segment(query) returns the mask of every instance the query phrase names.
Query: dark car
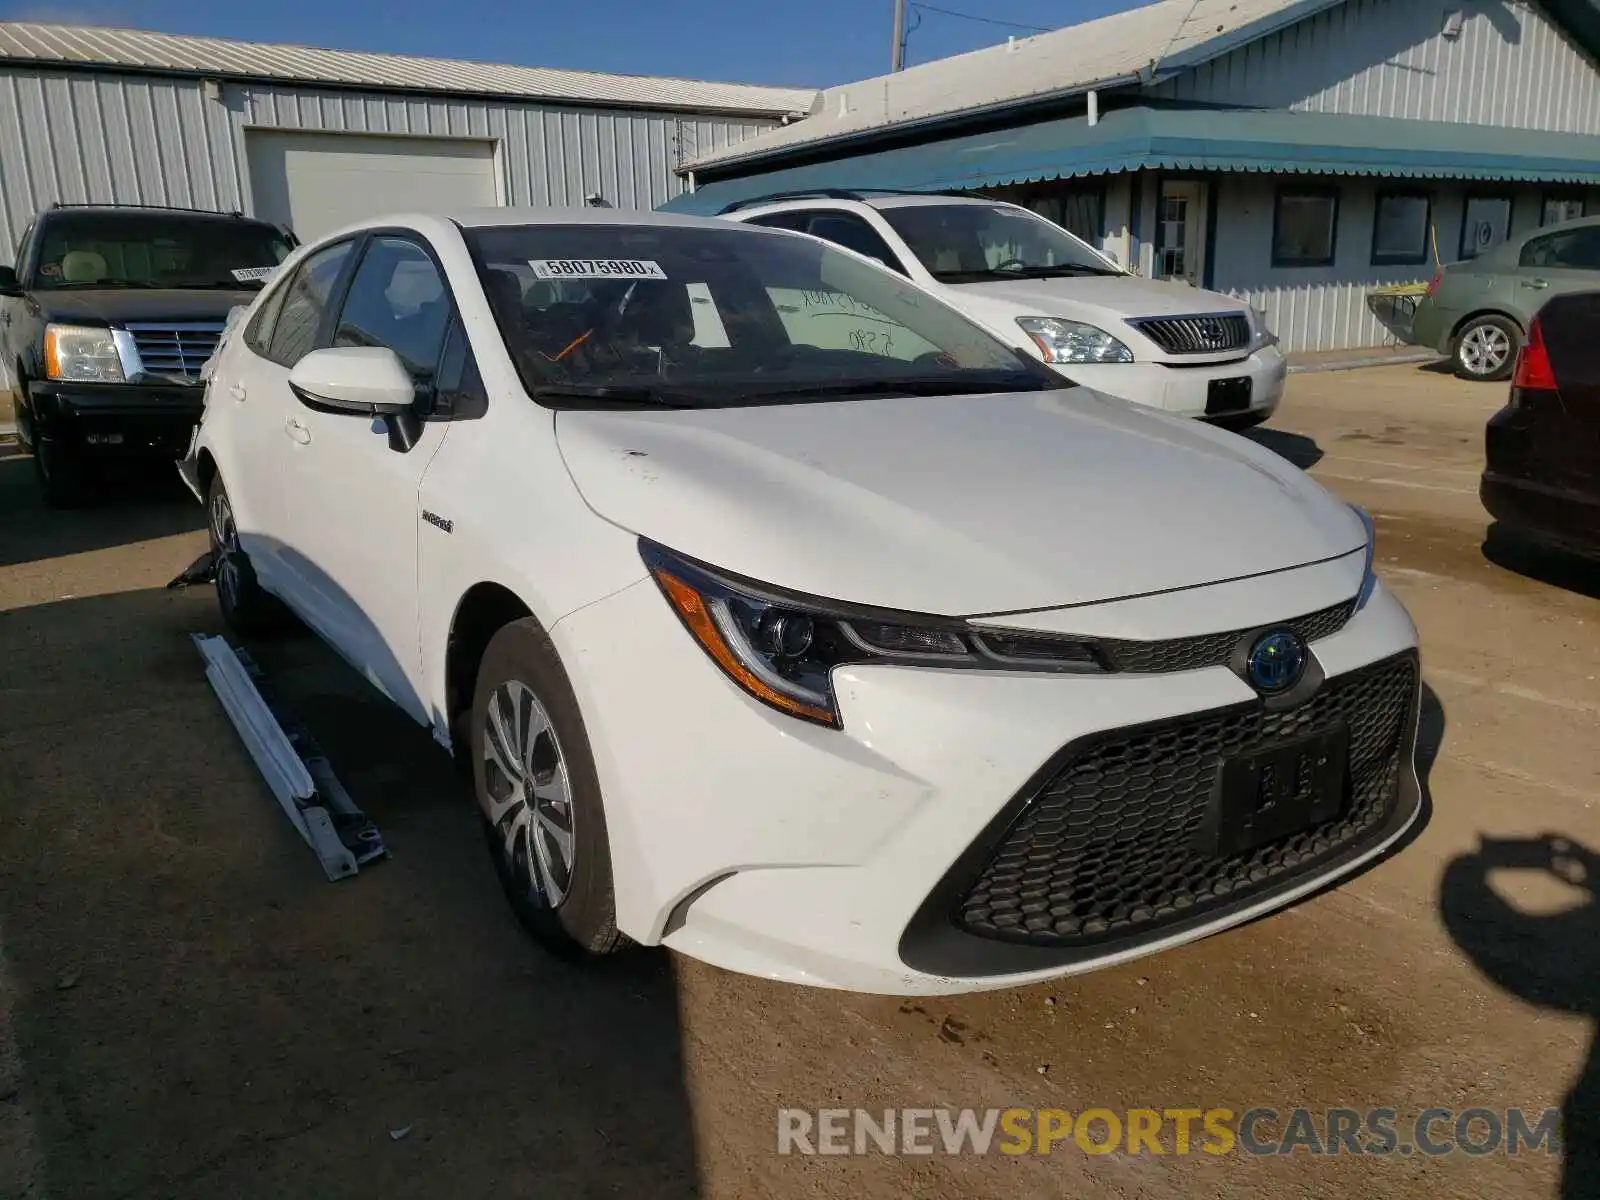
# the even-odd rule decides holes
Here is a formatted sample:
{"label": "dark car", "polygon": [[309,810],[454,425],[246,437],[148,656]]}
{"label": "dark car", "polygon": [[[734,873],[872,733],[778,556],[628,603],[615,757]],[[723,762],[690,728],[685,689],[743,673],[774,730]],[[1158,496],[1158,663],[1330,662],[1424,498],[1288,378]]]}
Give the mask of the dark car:
{"label": "dark car", "polygon": [[0,267],[0,355],[11,384],[20,437],[32,450],[40,486],[48,503],[67,506],[81,498],[99,463],[112,456],[181,458],[204,404],[200,370],[215,348],[230,309],[247,304],[296,242],[286,229],[239,215],[181,209],[58,205],[38,214],[21,237],[14,267]]}
{"label": "dark car", "polygon": [[1514,371],[1509,403],[1489,420],[1486,435],[1486,466],[1479,491],[1489,513],[1514,533],[1588,557],[1600,558],[1600,338],[1600,290],[1554,296],[1532,319]]}

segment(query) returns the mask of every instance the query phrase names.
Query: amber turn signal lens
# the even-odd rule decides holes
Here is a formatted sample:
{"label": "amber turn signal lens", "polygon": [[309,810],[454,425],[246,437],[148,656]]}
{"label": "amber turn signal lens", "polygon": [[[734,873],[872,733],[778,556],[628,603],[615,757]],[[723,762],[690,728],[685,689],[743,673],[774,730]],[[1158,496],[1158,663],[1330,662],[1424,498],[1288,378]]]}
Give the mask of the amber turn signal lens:
{"label": "amber turn signal lens", "polygon": [[832,727],[838,727],[838,718],[828,709],[804,703],[771,687],[745,665],[727,643],[703,596],[689,584],[667,572],[659,569],[652,572],[664,594],[686,627],[717,665],[738,685],[760,701],[789,714]]}

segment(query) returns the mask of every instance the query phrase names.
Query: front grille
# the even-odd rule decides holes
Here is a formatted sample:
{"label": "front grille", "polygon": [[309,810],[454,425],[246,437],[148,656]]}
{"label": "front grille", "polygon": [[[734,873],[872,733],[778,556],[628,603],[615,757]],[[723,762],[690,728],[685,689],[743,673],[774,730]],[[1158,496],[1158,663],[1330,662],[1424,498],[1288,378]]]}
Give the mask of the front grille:
{"label": "front grille", "polygon": [[[1090,642],[1108,668],[1113,671],[1157,673],[1183,671],[1225,665],[1250,631],[1246,629],[1214,634],[1158,641],[1138,641],[1095,638]],[[1354,600],[1349,601],[1273,626],[1293,630],[1309,643],[1331,636],[1343,628],[1352,615]]]}
{"label": "front grille", "polygon": [[128,323],[127,328],[133,340],[144,370],[148,373],[197,377],[202,366],[215,350],[223,328],[222,322],[189,322],[185,323]]}
{"label": "front grille", "polygon": [[[1255,703],[1089,739],[1041,789],[1001,838],[954,915],[957,926],[981,937],[1045,947],[1084,947],[1148,936],[1291,880],[1377,836],[1394,813],[1417,680],[1417,661],[1410,655],[1334,678],[1302,706],[1274,713]],[[1229,855],[1214,853],[1204,845],[1223,759],[1260,747],[1340,727],[1349,728],[1348,797],[1339,816],[1251,850]]]}
{"label": "front grille", "polygon": [[1174,354],[1200,354],[1221,353],[1245,349],[1250,344],[1251,332],[1248,318],[1244,314],[1231,313],[1227,314],[1136,319],[1130,322],[1165,351]]}

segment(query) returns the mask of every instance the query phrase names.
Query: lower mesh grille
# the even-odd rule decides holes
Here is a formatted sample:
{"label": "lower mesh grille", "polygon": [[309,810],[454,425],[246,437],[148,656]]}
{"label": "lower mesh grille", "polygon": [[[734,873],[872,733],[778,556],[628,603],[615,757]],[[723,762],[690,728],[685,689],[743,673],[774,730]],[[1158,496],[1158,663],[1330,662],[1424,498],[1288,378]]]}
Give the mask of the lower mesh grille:
{"label": "lower mesh grille", "polygon": [[[1332,679],[1311,700],[1294,709],[1272,713],[1255,704],[1117,733],[1086,745],[1047,782],[1000,841],[955,913],[957,926],[983,937],[1051,947],[1084,947],[1148,935],[1290,881],[1381,833],[1394,812],[1418,675],[1416,660],[1408,655]],[[1349,729],[1349,797],[1338,817],[1242,853],[1222,856],[1204,846],[1216,781],[1225,757],[1341,727]]]}

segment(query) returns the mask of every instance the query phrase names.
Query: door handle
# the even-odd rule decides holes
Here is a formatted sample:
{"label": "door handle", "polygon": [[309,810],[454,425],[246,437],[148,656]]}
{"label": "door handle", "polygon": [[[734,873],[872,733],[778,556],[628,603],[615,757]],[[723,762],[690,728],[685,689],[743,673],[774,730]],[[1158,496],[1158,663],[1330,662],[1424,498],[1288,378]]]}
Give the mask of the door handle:
{"label": "door handle", "polygon": [[232,398],[238,401],[245,401],[247,393],[243,385],[235,382],[228,385],[228,392]]}
{"label": "door handle", "polygon": [[297,418],[292,416],[286,419],[285,426],[286,431],[293,440],[302,445],[307,444],[312,440],[311,431]]}
{"label": "door handle", "polygon": [[1533,289],[1545,289],[1549,287],[1549,281],[1544,279],[1531,279],[1522,282],[1522,286]]}

